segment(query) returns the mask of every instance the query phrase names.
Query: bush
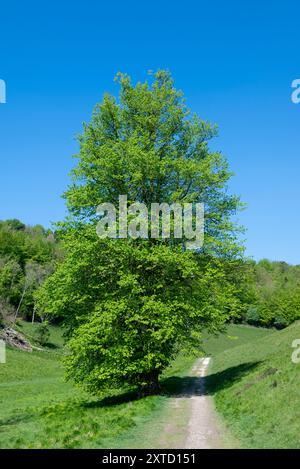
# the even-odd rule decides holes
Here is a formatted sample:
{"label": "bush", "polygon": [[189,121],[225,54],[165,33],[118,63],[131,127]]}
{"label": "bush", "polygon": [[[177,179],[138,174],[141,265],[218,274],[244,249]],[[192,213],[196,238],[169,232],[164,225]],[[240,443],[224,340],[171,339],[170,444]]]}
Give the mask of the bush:
{"label": "bush", "polygon": [[259,313],[258,306],[250,305],[246,313],[245,318],[246,322],[252,325],[258,326],[260,323],[261,322]]}
{"label": "bush", "polygon": [[34,335],[35,339],[40,345],[44,345],[47,344],[50,337],[50,333],[49,326],[47,321],[44,321],[37,326]]}
{"label": "bush", "polygon": [[292,321],[288,321],[288,319],[283,317],[284,316],[279,315],[277,316],[276,316],[274,320],[274,324],[275,328],[280,329],[282,329],[288,326]]}
{"label": "bush", "polygon": [[15,313],[14,309],[7,300],[6,298],[0,297],[0,325],[7,322],[12,322],[14,317],[14,313]]}

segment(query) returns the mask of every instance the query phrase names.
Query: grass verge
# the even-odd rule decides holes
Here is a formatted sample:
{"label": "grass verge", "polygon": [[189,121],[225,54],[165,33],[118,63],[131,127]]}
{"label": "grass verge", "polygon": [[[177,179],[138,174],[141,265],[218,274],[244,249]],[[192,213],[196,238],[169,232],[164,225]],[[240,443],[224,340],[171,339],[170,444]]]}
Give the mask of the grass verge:
{"label": "grass verge", "polygon": [[[300,364],[292,364],[291,355],[293,351],[292,344],[294,339],[300,338],[300,323],[296,323],[282,331],[266,331],[261,337],[258,329],[250,334],[254,334],[250,342],[229,348],[224,343],[228,340],[223,338],[223,347],[219,341],[218,348],[214,348],[213,359],[210,374],[207,379],[207,392],[214,395],[217,410],[223,417],[230,430],[243,448],[300,448]],[[213,351],[213,344],[209,342],[209,348]]]}

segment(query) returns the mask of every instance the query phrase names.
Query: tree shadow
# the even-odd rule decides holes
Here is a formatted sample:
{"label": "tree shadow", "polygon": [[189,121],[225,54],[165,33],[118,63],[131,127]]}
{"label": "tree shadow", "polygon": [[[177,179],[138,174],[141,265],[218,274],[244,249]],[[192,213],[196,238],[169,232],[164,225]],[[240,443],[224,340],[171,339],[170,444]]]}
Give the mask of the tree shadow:
{"label": "tree shadow", "polygon": [[94,408],[109,407],[116,406],[124,404],[135,401],[142,398],[141,394],[137,390],[133,390],[110,396],[102,398],[98,400],[89,400],[81,402],[81,407],[88,408]]}
{"label": "tree shadow", "polygon": [[[255,362],[243,363],[237,366],[231,367],[219,372],[210,374],[204,377],[186,376],[182,377],[174,376],[160,380],[161,388],[160,393],[156,395],[168,398],[190,398],[196,395],[213,395],[220,390],[228,388],[238,381],[246,374],[254,369],[263,362]],[[83,409],[112,407],[136,401],[145,398],[137,390],[133,389],[98,399],[89,399],[78,402],[74,407]],[[0,421],[0,432],[4,431],[6,426],[11,425],[30,420],[41,414],[38,411],[37,414],[31,413],[14,415]]]}
{"label": "tree shadow", "polygon": [[[251,362],[238,365],[219,372],[208,375],[204,377],[187,376],[181,377],[176,376],[163,379],[160,380],[161,390],[158,395],[171,398],[189,398],[198,395],[212,395],[221,390],[231,386],[242,378],[246,374],[257,367],[262,362]],[[144,398],[137,390],[132,390],[126,392],[96,400],[82,402],[80,406],[87,408],[111,407],[124,404]]]}
{"label": "tree shadow", "polygon": [[262,362],[251,362],[247,363],[243,363],[239,365],[225,369],[225,370],[202,377],[194,377],[196,376],[188,377],[171,377],[162,381],[162,384],[165,391],[164,395],[171,397],[191,397],[195,395],[212,395],[221,390],[229,387],[242,378],[246,374],[257,367]]}
{"label": "tree shadow", "polygon": [[4,432],[6,426],[15,425],[19,423],[22,423],[31,420],[34,416],[33,412],[29,414],[21,414],[9,416],[0,420],[0,432]]}
{"label": "tree shadow", "polygon": [[54,343],[47,342],[44,346],[45,347],[49,349],[58,349],[62,347]]}

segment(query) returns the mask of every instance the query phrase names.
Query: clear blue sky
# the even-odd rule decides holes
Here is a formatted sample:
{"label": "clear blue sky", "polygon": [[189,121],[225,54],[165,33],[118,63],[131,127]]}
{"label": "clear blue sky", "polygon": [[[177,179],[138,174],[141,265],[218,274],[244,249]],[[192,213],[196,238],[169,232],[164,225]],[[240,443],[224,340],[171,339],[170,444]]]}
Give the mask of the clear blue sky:
{"label": "clear blue sky", "polygon": [[167,68],[172,72],[177,86],[185,92],[189,107],[203,118],[219,124],[220,133],[213,145],[225,153],[236,176],[230,184],[230,190],[241,195],[249,207],[239,218],[247,229],[247,254],[257,259],[264,257],[300,264],[299,240],[300,236],[299,202],[300,198],[300,156],[299,147],[300,105],[293,104],[290,100],[292,79],[300,78],[300,3],[295,1],[162,1],[84,1],[18,2],[13,0],[1,3],[0,49],[0,77],[7,83],[7,104],[0,104],[1,203],[0,219],[17,217],[29,224],[41,223],[46,225],[63,218],[65,213],[64,201],[59,197],[69,182],[68,173],[74,162],[70,156],[78,150],[74,135],[81,131],[82,122],[89,119],[93,105],[100,100],[104,91],[117,92],[113,77],[119,71],[127,72],[136,80],[144,80],[148,69]]}

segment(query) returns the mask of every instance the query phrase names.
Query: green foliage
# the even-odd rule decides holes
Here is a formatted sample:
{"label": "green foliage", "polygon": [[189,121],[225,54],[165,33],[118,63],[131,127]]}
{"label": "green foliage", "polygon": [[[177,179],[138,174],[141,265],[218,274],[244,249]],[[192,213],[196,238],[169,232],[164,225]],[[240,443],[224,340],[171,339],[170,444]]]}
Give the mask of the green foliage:
{"label": "green foliage", "polygon": [[34,305],[34,292],[48,275],[53,272],[55,263],[61,256],[59,247],[52,233],[43,229],[40,225],[30,227],[25,225],[18,220],[0,221],[0,301],[8,307],[2,308],[1,312],[5,319],[13,319],[12,309],[15,313],[18,308],[19,313],[25,317],[31,315]]}
{"label": "green foliage", "polygon": [[[190,116],[181,93],[175,89],[169,72],[159,71],[154,76],[152,87],[147,83],[132,85],[129,76],[120,74],[117,79],[120,86],[119,100],[107,95],[95,109],[90,123],[84,125],[83,133],[79,138],[80,148],[78,165],[73,172],[73,182],[65,194],[70,214],[66,222],[62,223],[60,233],[66,252],[65,260],[45,283],[38,294],[38,310],[62,317],[71,339],[66,364],[67,376],[94,393],[113,385],[135,384],[149,392],[157,391],[158,377],[184,345],[199,345],[199,337],[204,326],[213,330],[220,328],[225,321],[239,312],[240,304],[236,273],[231,273],[240,250],[235,238],[236,227],[231,221],[231,216],[239,207],[238,198],[227,194],[226,184],[231,175],[226,159],[221,153],[209,151],[208,142],[216,132],[214,127],[195,116]],[[96,207],[103,202],[118,204],[119,195],[127,195],[128,204],[137,201],[149,204],[155,202],[205,203],[205,246],[196,253],[185,250],[181,240],[151,239],[136,239],[100,240],[96,234]]]}
{"label": "green foliage", "polygon": [[17,219],[8,219],[10,220],[6,220],[4,223],[13,230],[16,231],[21,231],[25,230],[26,226],[26,225],[19,220]]}
{"label": "green foliage", "polygon": [[4,326],[6,321],[8,320],[12,320],[15,312],[14,309],[7,299],[0,296],[0,327]]}
{"label": "green foliage", "polygon": [[42,321],[44,322],[38,324],[35,330],[34,336],[36,341],[41,345],[44,345],[48,343],[50,336],[50,332],[49,325],[48,321]]}
{"label": "green foliage", "polygon": [[196,254],[163,245],[156,246],[138,245],[125,241],[99,240],[93,227],[89,226],[74,235],[68,234],[68,256],[52,276],[48,278],[39,293],[39,301],[46,312],[63,316],[65,325],[73,335],[69,345],[71,353],[66,359],[68,376],[92,391],[112,385],[137,384],[143,386],[151,376],[156,379],[184,343],[199,345],[198,338],[204,325],[214,330],[221,326],[229,317],[238,313],[240,305],[236,295],[236,288],[227,280],[221,261],[210,259],[204,264]]}
{"label": "green foliage", "polygon": [[247,323],[257,326],[261,323],[261,317],[259,311],[258,306],[252,305],[251,304],[247,310],[245,318]]}
{"label": "green foliage", "polygon": [[239,199],[226,191],[227,183],[232,175],[228,168],[228,162],[221,152],[210,151],[208,144],[212,137],[216,135],[216,127],[194,115],[186,107],[182,92],[176,90],[170,72],[158,71],[154,76],[151,85],[147,82],[133,86],[129,77],[123,74],[116,76],[120,87],[119,99],[105,94],[103,101],[95,107],[90,124],[86,123],[82,134],[79,138],[80,151],[77,157],[79,161],[72,173],[73,183],[65,193],[65,197],[73,222],[95,220],[97,207],[100,203],[109,202],[117,206],[119,194],[127,194],[128,204],[138,201],[148,205],[155,202],[173,203],[200,202],[205,203],[205,251],[212,253],[221,253],[226,254],[239,252],[240,247],[235,241],[235,232],[237,228],[230,218],[240,206]]}
{"label": "green foliage", "polygon": [[249,263],[246,267],[248,270],[248,281],[246,287],[247,294],[244,299],[245,310],[242,316],[249,324],[260,325],[271,327],[282,328],[287,326],[296,320],[300,318],[300,266],[291,266],[284,262],[272,262],[264,259],[257,263]]}

